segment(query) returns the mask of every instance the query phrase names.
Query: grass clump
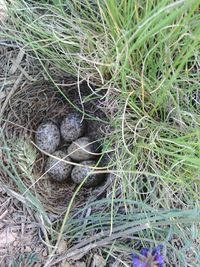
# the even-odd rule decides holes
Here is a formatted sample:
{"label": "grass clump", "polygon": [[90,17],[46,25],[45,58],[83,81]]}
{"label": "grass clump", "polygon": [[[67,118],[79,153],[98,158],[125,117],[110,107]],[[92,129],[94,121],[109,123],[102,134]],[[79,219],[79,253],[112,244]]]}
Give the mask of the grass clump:
{"label": "grass clump", "polygon": [[[109,124],[114,131],[104,140],[104,149],[113,151],[113,163],[108,172],[112,173],[111,190],[107,195],[107,200],[97,201],[86,223],[81,224],[78,217],[69,217],[62,229],[62,235],[72,246],[70,255],[87,252],[92,248],[100,247],[104,256],[116,258],[123,266],[130,266],[130,257],[124,260],[124,255],[143,246],[152,246],[158,243],[165,243],[165,259],[168,266],[198,266],[199,262],[198,253],[200,246],[198,239],[200,216],[199,217],[200,133],[199,45],[200,30],[198,26],[199,16],[198,10],[199,4],[198,0],[184,1],[138,1],[126,0],[118,1],[110,0],[60,1],[17,1],[14,7],[8,4],[9,20],[5,25],[1,34],[7,38],[13,38],[25,51],[30,52],[39,60],[49,78],[53,81],[48,67],[49,65],[77,77],[78,84],[84,81],[97,88],[90,97],[100,97],[103,102],[103,108],[109,118]],[[98,240],[95,246],[86,246],[85,239],[94,230]],[[98,236],[101,231],[105,231],[106,237]],[[97,209],[98,205],[104,208],[103,212]],[[79,95],[84,106],[88,99],[83,100]],[[54,85],[60,90],[59,86],[54,80]],[[79,239],[80,245],[74,245]],[[57,233],[52,238],[56,241]],[[83,211],[77,210],[77,215]],[[174,244],[178,239],[179,245]],[[192,247],[192,256],[189,252]]]}

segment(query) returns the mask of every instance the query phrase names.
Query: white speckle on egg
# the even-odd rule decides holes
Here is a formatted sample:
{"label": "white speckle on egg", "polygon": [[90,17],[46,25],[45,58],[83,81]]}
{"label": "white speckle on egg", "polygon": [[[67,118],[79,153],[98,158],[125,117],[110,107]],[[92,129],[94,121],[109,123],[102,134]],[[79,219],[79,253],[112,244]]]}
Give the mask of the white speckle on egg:
{"label": "white speckle on egg", "polygon": [[[49,157],[46,163],[45,170],[46,172],[47,170],[48,174],[53,180],[58,181],[62,181],[67,180],[69,179],[72,168],[72,165],[69,163],[67,163],[51,157]],[[65,156],[67,156],[67,154],[66,153],[60,150],[56,151],[52,154],[52,155],[60,159],[63,159],[69,162],[71,162],[70,158]]]}
{"label": "white speckle on egg", "polygon": [[55,123],[51,122],[48,122],[40,124],[36,131],[35,136],[35,141],[37,146],[41,149],[49,153],[53,153],[57,148],[59,146],[60,140],[60,133],[59,129]]}
{"label": "white speckle on egg", "polygon": [[90,139],[87,137],[82,137],[78,139],[71,144],[68,149],[68,153],[71,159],[77,161],[83,161],[92,159],[96,158],[96,155],[93,154],[96,152],[96,147],[94,143],[91,144]]}
{"label": "white speckle on egg", "polygon": [[85,166],[75,166],[72,171],[71,175],[71,179],[77,184],[80,184],[87,176],[87,179],[84,184],[84,186],[89,187],[93,187],[97,185],[102,181],[104,177],[103,174],[99,173],[94,173],[94,169],[90,168],[90,166],[93,167],[97,164],[95,163],[97,162],[89,160],[91,161],[84,161],[79,164],[83,165]]}
{"label": "white speckle on egg", "polygon": [[84,134],[85,130],[85,123],[86,122],[82,121],[82,115],[78,113],[72,112],[74,113],[70,113],[62,120],[60,128],[62,137],[66,142],[70,142],[75,140]]}

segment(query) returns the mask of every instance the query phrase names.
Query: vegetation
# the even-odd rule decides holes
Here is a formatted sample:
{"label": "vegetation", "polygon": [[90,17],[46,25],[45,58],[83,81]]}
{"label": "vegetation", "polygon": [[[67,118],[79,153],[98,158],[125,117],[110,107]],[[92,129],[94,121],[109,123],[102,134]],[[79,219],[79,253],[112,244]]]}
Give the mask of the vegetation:
{"label": "vegetation", "polygon": [[[2,28],[0,35],[14,41],[39,61],[49,79],[53,82],[55,87],[63,95],[64,93],[51,75],[48,65],[77,77],[78,84],[84,81],[97,89],[88,97],[81,99],[83,105],[93,98],[101,98],[108,120],[107,124],[112,130],[112,134],[108,134],[103,142],[103,152],[112,151],[112,159],[107,170],[112,176],[110,191],[105,199],[95,200],[76,210],[75,215],[71,214],[71,206],[76,197],[76,193],[73,197],[62,222],[52,225],[45,224],[46,230],[50,235],[49,246],[58,244],[62,237],[70,246],[69,252],[59,258],[54,258],[56,250],[51,249],[48,264],[59,261],[62,257],[71,258],[96,248],[106,261],[113,257],[123,266],[131,266],[131,252],[137,252],[143,247],[152,248],[161,243],[165,246],[163,252],[167,266],[200,266],[199,254],[200,248],[199,234],[200,212],[199,208],[200,176],[200,99],[199,44],[200,38],[199,17],[199,0],[179,1],[163,0],[159,1],[107,0],[78,0],[30,1],[16,0],[14,5],[7,3],[9,18]],[[41,216],[47,216],[37,198],[30,193],[27,197],[33,209],[38,209]],[[20,174],[13,176],[23,195],[26,190],[20,184]],[[88,209],[92,209],[87,219],[82,216]],[[1,161],[2,168],[12,175]],[[12,155],[8,156],[13,167]],[[72,102],[65,96],[66,101]]]}

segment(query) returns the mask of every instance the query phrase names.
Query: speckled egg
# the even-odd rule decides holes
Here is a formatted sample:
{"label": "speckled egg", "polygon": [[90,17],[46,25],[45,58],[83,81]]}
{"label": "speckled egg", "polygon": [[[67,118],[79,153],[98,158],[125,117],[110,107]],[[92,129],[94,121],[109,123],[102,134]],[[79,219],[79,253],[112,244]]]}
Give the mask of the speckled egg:
{"label": "speckled egg", "polygon": [[94,169],[92,169],[88,166],[95,166],[97,162],[89,160],[91,161],[84,161],[79,164],[83,165],[85,166],[75,166],[73,169],[71,174],[71,178],[76,184],[80,184],[84,179],[87,175],[89,175],[87,179],[84,184],[84,186],[89,187],[93,187],[97,185],[102,181],[104,177],[103,174],[98,173],[94,173],[88,174],[92,171],[94,171]]}
{"label": "speckled egg", "polygon": [[91,154],[96,152],[96,147],[94,143],[91,144],[91,142],[89,138],[87,137],[81,137],[72,143],[68,148],[68,153],[71,159],[75,161],[83,161],[93,159],[97,158],[95,157],[97,156],[93,154]]}
{"label": "speckled egg", "polygon": [[36,131],[35,136],[35,142],[38,147],[43,150],[49,153],[53,153],[57,148],[59,146],[60,140],[60,133],[59,129],[55,123],[49,121],[49,122],[44,123],[40,124]]}
{"label": "speckled egg", "polygon": [[[46,171],[48,171],[48,175],[55,181],[64,181],[69,179],[72,168],[72,165],[69,163],[64,162],[59,160],[52,157],[49,157],[46,163],[45,170]],[[60,150],[56,151],[52,154],[54,156],[65,160],[71,162],[70,158],[65,156],[68,155],[64,152]]]}
{"label": "speckled egg", "polygon": [[63,138],[66,142],[70,142],[75,140],[84,134],[86,126],[85,121],[82,121],[82,115],[78,113],[72,112],[74,113],[70,113],[63,118],[65,119],[62,120],[60,128],[61,134]]}

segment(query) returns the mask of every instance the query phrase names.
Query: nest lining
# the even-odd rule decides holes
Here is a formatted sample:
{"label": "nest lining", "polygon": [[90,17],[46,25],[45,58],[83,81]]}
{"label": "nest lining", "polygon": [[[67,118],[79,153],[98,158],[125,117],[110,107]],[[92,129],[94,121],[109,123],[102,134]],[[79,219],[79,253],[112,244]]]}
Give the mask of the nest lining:
{"label": "nest lining", "polygon": [[[5,139],[12,150],[16,167],[23,180],[27,187],[32,187],[31,190],[34,194],[41,202],[45,209],[52,214],[56,214],[60,216],[66,209],[67,205],[71,199],[76,187],[72,182],[64,183],[66,182],[60,183],[53,182],[46,176],[44,176],[40,179],[43,173],[46,156],[40,153],[32,146],[31,141],[32,139],[34,142],[34,134],[36,129],[40,123],[46,120],[49,120],[60,123],[61,119],[65,114],[74,110],[66,101],[64,97],[59,93],[51,83],[43,80],[35,83],[26,83],[22,85],[11,98],[4,112],[3,116],[4,120],[1,126],[2,127]],[[73,208],[81,206],[92,197],[97,193],[96,190],[82,188],[76,197]],[[104,134],[101,130],[103,124],[103,126],[105,131],[105,125],[98,121],[87,121],[91,128],[87,131],[94,134],[98,137],[102,138]],[[96,99],[93,103],[89,102],[86,103],[86,112],[98,120],[99,116],[102,116],[103,112],[97,108],[97,102]],[[81,108],[80,100],[77,97],[77,88],[72,86],[69,90],[65,88],[65,93],[70,100],[77,106]],[[88,89],[84,84],[82,91],[86,94],[88,93]],[[9,184],[16,188],[15,184],[10,181]],[[70,84],[74,82],[72,79],[67,81]],[[1,172],[5,179],[11,179],[5,177],[5,173]],[[31,157],[34,162],[33,166],[31,166]]]}

